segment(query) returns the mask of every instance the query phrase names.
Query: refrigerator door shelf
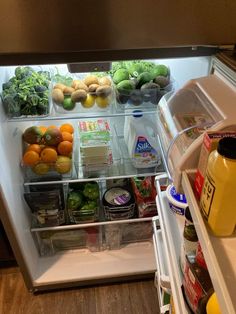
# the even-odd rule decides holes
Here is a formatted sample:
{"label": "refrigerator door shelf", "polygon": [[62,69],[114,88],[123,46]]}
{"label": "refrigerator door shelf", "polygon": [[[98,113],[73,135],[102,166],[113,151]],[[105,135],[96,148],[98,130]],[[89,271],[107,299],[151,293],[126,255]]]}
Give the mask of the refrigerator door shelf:
{"label": "refrigerator door shelf", "polygon": [[166,192],[162,192],[160,186],[159,180],[166,179],[168,175],[164,174],[156,177],[157,201],[157,205],[159,217],[160,227],[162,234],[164,247],[166,254],[166,260],[169,276],[171,289],[171,293],[173,297],[175,308],[176,314],[185,314],[189,313],[188,307],[185,302],[181,287],[182,285],[182,274],[179,263],[180,253],[181,249],[183,226],[184,222],[182,217],[177,217],[178,215],[174,213],[170,210],[168,200],[166,196]]}
{"label": "refrigerator door shelf", "polygon": [[236,313],[236,298],[235,300],[236,288],[235,282],[236,274],[236,267],[235,263],[236,257],[236,253],[235,249],[236,245],[236,238],[235,234],[230,237],[216,237],[212,235],[203,218],[199,207],[199,203],[194,194],[194,181],[196,170],[187,170],[183,172],[182,180],[182,184],[189,206],[189,207],[198,236],[208,268],[215,291],[217,295],[222,313]]}

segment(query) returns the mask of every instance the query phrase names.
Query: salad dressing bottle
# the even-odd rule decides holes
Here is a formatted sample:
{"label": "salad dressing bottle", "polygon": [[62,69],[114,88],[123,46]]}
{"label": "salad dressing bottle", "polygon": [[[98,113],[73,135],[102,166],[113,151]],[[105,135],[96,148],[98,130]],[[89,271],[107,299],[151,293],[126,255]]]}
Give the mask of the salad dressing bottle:
{"label": "salad dressing bottle", "polygon": [[200,201],[200,208],[215,236],[230,236],[233,232],[235,227],[236,219],[235,194],[236,194],[236,138],[228,137],[220,140],[216,151],[215,149],[210,155],[208,161],[206,175]]}

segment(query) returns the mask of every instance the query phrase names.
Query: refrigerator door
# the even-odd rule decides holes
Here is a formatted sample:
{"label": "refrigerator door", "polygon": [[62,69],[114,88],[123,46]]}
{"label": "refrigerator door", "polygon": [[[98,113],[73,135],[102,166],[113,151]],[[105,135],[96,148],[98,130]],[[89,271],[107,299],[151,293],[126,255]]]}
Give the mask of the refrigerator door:
{"label": "refrigerator door", "polygon": [[[53,0],[49,1],[44,0],[37,3],[34,1],[2,0],[0,16],[1,23],[0,36],[0,59],[2,64],[29,63],[73,62],[99,61],[157,57],[182,56],[187,54],[196,55],[207,53],[203,47],[227,45],[236,44],[236,21],[235,17],[236,7],[236,2],[232,0],[226,1],[202,1],[194,0],[190,2],[186,1],[143,0],[139,1],[129,0],[124,2],[108,0],[97,3],[90,1],[79,1],[73,0],[66,2]],[[167,48],[178,47],[175,51]],[[184,51],[183,47],[190,47]]]}

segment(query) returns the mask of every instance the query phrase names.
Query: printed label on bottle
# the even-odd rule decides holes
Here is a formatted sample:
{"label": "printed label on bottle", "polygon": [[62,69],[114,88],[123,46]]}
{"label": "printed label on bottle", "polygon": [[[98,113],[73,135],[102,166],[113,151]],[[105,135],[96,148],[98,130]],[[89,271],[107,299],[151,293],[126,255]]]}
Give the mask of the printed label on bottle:
{"label": "printed label on bottle", "polygon": [[210,214],[211,206],[212,204],[215,191],[215,186],[213,180],[210,176],[208,171],[207,171],[201,196],[200,205],[202,211],[206,218],[208,218]]}
{"label": "printed label on bottle", "polygon": [[137,137],[137,141],[134,153],[134,157],[140,161],[144,163],[146,163],[153,162],[157,160],[157,154],[156,150],[152,147],[146,138],[142,136]]}

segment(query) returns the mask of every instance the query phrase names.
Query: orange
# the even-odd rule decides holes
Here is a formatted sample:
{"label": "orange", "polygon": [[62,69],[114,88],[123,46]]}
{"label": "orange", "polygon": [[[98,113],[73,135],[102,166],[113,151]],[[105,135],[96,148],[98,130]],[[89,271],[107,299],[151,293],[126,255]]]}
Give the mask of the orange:
{"label": "orange", "polygon": [[40,159],[40,158],[38,153],[34,151],[27,151],[23,156],[23,161],[24,165],[31,166],[35,165]]}
{"label": "orange", "polygon": [[73,142],[73,137],[71,133],[64,131],[62,132],[60,133],[62,133],[62,137],[63,141],[66,141]]}
{"label": "orange", "polygon": [[60,131],[62,132],[66,131],[64,132],[68,132],[72,134],[74,133],[74,129],[72,125],[69,123],[64,123],[66,124],[62,124],[60,127]]}
{"label": "orange", "polygon": [[64,156],[69,156],[71,154],[73,146],[71,142],[67,141],[63,141],[58,145],[57,149],[59,153],[60,154]]}
{"label": "orange", "polygon": [[43,149],[41,153],[41,160],[44,162],[55,162],[57,159],[57,154],[56,150],[50,147],[47,147]]}
{"label": "orange", "polygon": [[39,126],[40,129],[43,135],[46,131],[47,129],[47,127],[43,126]]}
{"label": "orange", "polygon": [[47,131],[49,129],[57,129],[58,127],[54,125],[51,125],[47,127]]}
{"label": "orange", "polygon": [[26,151],[34,151],[38,153],[39,155],[41,151],[41,146],[38,144],[32,144],[28,146]]}

